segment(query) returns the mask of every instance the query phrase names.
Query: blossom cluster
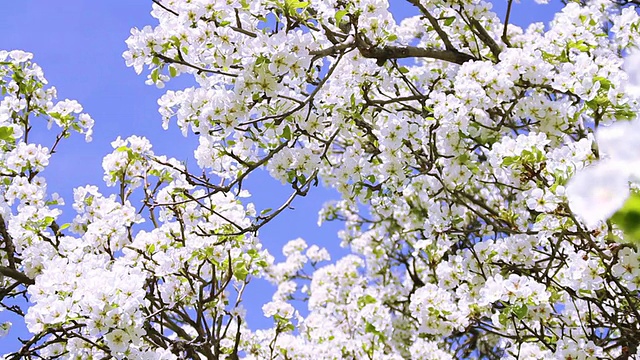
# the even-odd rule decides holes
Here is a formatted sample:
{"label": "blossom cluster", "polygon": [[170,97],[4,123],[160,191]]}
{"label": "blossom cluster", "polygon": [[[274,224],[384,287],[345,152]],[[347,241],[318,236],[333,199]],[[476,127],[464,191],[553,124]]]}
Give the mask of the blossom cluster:
{"label": "blossom cluster", "polygon": [[[5,356],[32,357],[97,358],[176,359],[182,355],[180,339],[201,332],[216,340],[218,352],[231,353],[236,335],[229,330],[226,341],[220,343],[209,327],[210,320],[230,327],[242,324],[241,289],[266,266],[269,259],[255,236],[237,231],[251,225],[250,216],[256,215],[252,205],[242,203],[240,198],[247,195],[246,191],[234,195],[204,187],[195,181],[178,160],[154,154],[150,142],[144,137],[117,138],[112,144],[114,150],[103,159],[104,183],[119,190],[109,195],[103,195],[97,186],[89,185],[74,189],[73,210],[77,214],[70,222],[61,224],[63,200],[56,194],[48,194],[46,179],[41,175],[55,150],[72,131],[82,133],[90,141],[93,121],[75,100],[55,101],[55,88],[48,88],[41,69],[30,61],[32,55],[20,51],[0,52],[0,83],[5,98],[0,102],[2,150],[0,158],[2,205],[0,216],[3,249],[0,253],[1,287],[0,300],[6,309],[22,316],[33,338],[25,341],[25,346]],[[29,141],[29,135],[41,119],[60,129],[50,148]],[[202,312],[190,322],[192,328],[184,329],[183,321],[191,318],[195,310]],[[9,334],[11,324],[3,321],[1,335]],[[23,296],[28,300],[15,306],[17,299]],[[205,352],[215,351],[202,344]]]}
{"label": "blossom cluster", "polygon": [[[150,82],[161,86],[178,74],[192,73],[199,86],[165,94],[158,104],[166,127],[173,117],[184,134],[191,131],[201,138],[195,157],[212,174],[236,183],[261,166],[274,178],[293,186],[293,197],[304,194],[317,179],[340,192],[341,199],[321,211],[326,220],[345,220],[345,229],[338,235],[354,254],[308,273],[307,244],[296,240],[285,248],[286,261],[269,267],[265,276],[279,284],[275,294],[262,310],[275,321],[272,329],[244,333],[242,343],[252,358],[406,358],[415,353],[424,358],[464,358],[468,355],[541,358],[550,357],[619,356],[624,347],[606,345],[620,329],[614,314],[597,306],[606,298],[607,309],[634,306],[632,264],[637,255],[613,247],[607,235],[612,230],[571,212],[569,180],[598,158],[594,129],[636,116],[638,108],[621,54],[637,45],[638,11],[603,2],[569,3],[546,29],[538,23],[526,29],[502,24],[487,2],[465,1],[454,6],[443,2],[411,2],[421,14],[395,22],[386,1],[362,0],[345,1],[277,2],[265,0],[243,4],[165,2],[153,11],[160,25],[133,31],[125,58],[139,72],[147,65]],[[303,317],[289,301],[303,294],[310,313]],[[585,331],[584,322],[610,329],[597,336]],[[414,64],[402,63],[399,49],[416,54]],[[625,321],[632,329],[638,320],[632,317]],[[618,339],[631,339],[627,332]]]}
{"label": "blossom cluster", "polygon": [[[159,88],[176,76],[192,75],[195,86],[165,93],[157,102],[165,129],[174,120],[182,133],[198,136],[196,172],[175,159],[155,154],[145,137],[116,138],[103,162],[104,180],[115,192],[104,195],[93,185],[75,189],[73,207],[77,214],[71,223],[59,225],[61,198],[46,193],[46,181],[40,175],[60,137],[51,148],[26,142],[30,113],[44,116],[65,135],[73,129],[89,136],[91,122],[77,103],[67,100],[54,105],[55,90],[42,90],[46,80],[23,52],[0,53],[4,73],[14,80],[0,83],[9,95],[0,104],[2,218],[4,250],[0,252],[4,287],[16,290],[10,295],[29,294],[24,318],[33,337],[20,352],[43,357],[114,358],[381,359],[572,359],[631,358],[637,352],[640,335],[638,251],[633,244],[618,242],[622,228],[604,220],[621,206],[637,176],[637,124],[638,104],[636,75],[622,56],[640,45],[640,17],[635,6],[598,0],[568,3],[547,27],[537,22],[525,29],[506,23],[482,0],[407,2],[420,14],[397,21],[386,0],[189,1],[155,1],[151,12],[159,24],[132,30],[124,56],[126,64]],[[262,246],[256,234],[319,183],[335,189],[340,197],[320,210],[321,221],[344,221],[338,238],[352,253],[334,260],[325,249],[296,238],[281,249],[286,259],[278,263]],[[291,188],[291,195],[272,208],[258,209],[248,202],[243,180],[261,169]],[[274,325],[267,329],[253,329],[241,301],[252,277],[270,280],[278,288],[261,309]]]}

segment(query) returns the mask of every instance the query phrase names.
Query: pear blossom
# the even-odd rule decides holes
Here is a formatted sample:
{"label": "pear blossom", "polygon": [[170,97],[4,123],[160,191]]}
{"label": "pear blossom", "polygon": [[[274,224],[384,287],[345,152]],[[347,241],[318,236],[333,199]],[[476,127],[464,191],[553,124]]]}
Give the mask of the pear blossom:
{"label": "pear blossom", "polygon": [[[237,1],[168,1],[151,4],[155,25],[131,30],[123,62],[159,89],[177,77],[189,78],[190,87],[165,91],[158,101],[158,125],[199,139],[193,151],[194,163],[160,154],[142,134],[115,138],[102,162],[104,184],[78,184],[68,208],[47,182],[47,170],[67,136],[78,133],[91,140],[94,122],[76,100],[60,100],[29,52],[0,50],[0,235],[1,335],[13,336],[3,315],[12,310],[30,332],[19,348],[7,350],[6,358],[259,359],[446,359],[633,358],[640,338],[638,253],[633,245],[615,242],[622,236],[619,226],[603,222],[619,209],[638,184],[638,119],[635,64],[640,33],[638,10],[634,5],[596,0],[566,4],[550,24],[535,23],[525,28],[509,23],[486,2],[406,2],[416,13],[402,19],[387,0]],[[335,199],[319,210],[319,223],[338,220],[344,226],[333,238],[320,233],[317,242],[296,237],[278,250],[260,240],[273,218],[286,215],[301,197],[318,190],[316,186],[332,187]],[[291,195],[262,208],[252,203],[250,179],[260,172],[286,185]],[[261,298],[261,311],[273,325],[258,330],[251,320],[246,291],[259,278],[273,283],[275,291]],[[336,258],[330,241],[345,247],[348,254]],[[40,126],[47,143],[29,135]]]}

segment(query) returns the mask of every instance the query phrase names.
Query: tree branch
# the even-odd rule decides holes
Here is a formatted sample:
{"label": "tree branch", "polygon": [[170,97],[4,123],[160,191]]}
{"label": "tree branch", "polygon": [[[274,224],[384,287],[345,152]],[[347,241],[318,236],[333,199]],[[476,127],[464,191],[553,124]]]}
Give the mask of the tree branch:
{"label": "tree branch", "polygon": [[393,46],[373,47],[367,46],[362,40],[356,40],[356,45],[362,56],[366,58],[372,58],[380,60],[385,60],[405,58],[430,58],[458,64],[462,64],[468,61],[475,60],[475,58],[471,55],[460,52],[456,50],[446,50],[427,48],[422,48],[410,46]]}
{"label": "tree branch", "polygon": [[456,51],[455,47],[452,44],[447,34],[442,29],[439,25],[438,20],[432,16],[426,7],[421,4],[418,0],[408,0],[408,2],[417,7],[428,20],[443,42],[447,50],[452,51]]}
{"label": "tree branch", "polygon": [[480,23],[477,19],[470,19],[471,27],[472,30],[475,29],[477,35],[484,44],[487,45],[497,61],[499,60],[499,56],[501,52],[500,46],[496,42],[487,31]]}
{"label": "tree branch", "polygon": [[0,274],[11,278],[23,284],[28,285],[34,285],[35,281],[19,271],[8,267],[2,266],[0,266]]}
{"label": "tree branch", "polygon": [[510,42],[509,44],[507,33],[508,35],[508,27],[512,8],[513,0],[509,0],[507,6],[507,8],[503,27],[502,40],[507,46],[510,46]]}

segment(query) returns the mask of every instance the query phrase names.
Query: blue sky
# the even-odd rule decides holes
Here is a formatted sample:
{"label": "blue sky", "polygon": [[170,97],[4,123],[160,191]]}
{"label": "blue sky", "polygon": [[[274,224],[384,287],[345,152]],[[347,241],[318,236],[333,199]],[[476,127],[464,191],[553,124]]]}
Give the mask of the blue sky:
{"label": "blue sky", "polygon": [[[117,136],[141,135],[150,139],[157,154],[163,154],[185,160],[195,169],[192,153],[198,141],[193,135],[185,139],[173,123],[167,131],[162,130],[156,102],[166,89],[160,90],[144,84],[145,77],[136,75],[132,69],[126,67],[121,55],[126,48],[124,41],[129,35],[130,28],[156,24],[149,14],[151,0],[127,1],[123,0],[101,1],[71,0],[60,1],[34,0],[5,1],[0,12],[0,50],[20,49],[34,53],[34,59],[43,69],[48,82],[57,88],[59,98],[77,99],[95,120],[94,141],[85,144],[83,136],[73,136],[62,143],[45,173],[49,186],[49,192],[58,192],[70,205],[74,187],[92,184],[100,186],[104,193],[112,192],[103,185],[101,161],[103,156],[112,150],[110,144]],[[336,223],[317,228],[317,213],[323,202],[335,197],[331,191],[316,188],[306,198],[297,198],[293,205],[295,209],[276,219],[262,230],[260,237],[267,248],[279,256],[282,243],[301,236],[309,243],[327,247],[335,259],[346,252],[338,247],[336,232],[341,226]],[[289,193],[289,189],[272,180],[265,174],[251,178],[247,188],[251,190],[258,208],[277,207]],[[245,305],[248,309],[249,323],[254,328],[269,326],[270,321],[262,316],[261,305],[269,299],[272,290],[269,285],[254,283],[245,294]],[[551,5],[537,6],[530,0],[523,0],[524,4],[514,4],[511,22],[522,26],[535,21],[549,21],[560,6],[559,1]],[[4,353],[12,338],[25,332],[17,323],[12,332],[0,342],[0,353]],[[398,19],[408,15],[400,0],[390,0]],[[503,18],[507,0],[496,0],[494,10]],[[179,88],[189,82],[178,79],[169,83],[167,88]],[[63,221],[69,221],[73,215],[69,210],[63,217]],[[7,313],[3,312],[0,316],[1,323]]]}

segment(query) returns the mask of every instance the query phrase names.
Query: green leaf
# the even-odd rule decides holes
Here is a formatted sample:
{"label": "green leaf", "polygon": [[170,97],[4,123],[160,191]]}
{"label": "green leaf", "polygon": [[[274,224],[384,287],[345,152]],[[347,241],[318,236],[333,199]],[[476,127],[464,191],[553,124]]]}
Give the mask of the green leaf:
{"label": "green leaf", "polygon": [[640,194],[633,192],[620,210],[619,210],[612,216],[611,221],[622,229],[629,240],[634,243],[640,244]]}
{"label": "green leaf", "polygon": [[368,200],[372,198],[373,194],[373,190],[371,188],[367,188],[365,196],[365,200]]}
{"label": "green leaf", "polygon": [[585,52],[589,50],[592,47],[587,44],[586,44],[584,40],[580,40],[578,41],[571,41],[567,44],[569,49],[574,48],[580,50],[581,52]]}
{"label": "green leaf", "polygon": [[410,71],[407,67],[403,66],[401,67],[399,67],[399,71],[403,74],[405,74],[409,72]]}
{"label": "green leaf", "polygon": [[365,328],[365,332],[373,334],[377,336],[384,342],[386,339],[385,335],[383,333],[376,329],[374,325],[368,322],[366,322]]}
{"label": "green leaf", "polygon": [[395,34],[390,34],[389,36],[388,34],[387,40],[390,41],[394,41],[398,39],[398,36]]}
{"label": "green leaf", "polygon": [[173,66],[169,66],[169,72],[171,77],[176,77],[177,75],[177,69]]}
{"label": "green leaf", "polygon": [[512,310],[513,314],[519,319],[521,320],[528,315],[528,308],[526,304],[521,304],[523,305],[513,307]]}
{"label": "green leaf", "polygon": [[372,324],[367,322],[366,324],[365,331],[367,333],[372,333],[376,334],[377,333],[376,329]]}
{"label": "green leaf", "polygon": [[602,89],[607,92],[610,88],[612,84],[609,80],[603,77],[599,76],[595,76],[594,78],[594,82],[597,81],[599,81]]}
{"label": "green leaf", "polygon": [[506,326],[509,320],[509,318],[506,312],[507,311],[504,311],[500,313],[498,317],[499,319],[499,323],[504,326]]}
{"label": "green leaf", "polygon": [[344,16],[348,14],[348,11],[346,10],[338,10],[335,15],[336,25],[339,25],[344,17]]}
{"label": "green leaf", "polygon": [[11,142],[15,140],[13,137],[13,133],[14,131],[12,127],[7,126],[4,126],[0,127],[0,140],[5,140],[3,141]]}
{"label": "green leaf", "polygon": [[455,16],[449,16],[451,17],[446,17],[444,23],[445,26],[450,26],[455,20]]}
{"label": "green leaf", "polygon": [[636,118],[637,114],[633,111],[629,105],[630,104],[625,104],[617,106],[616,105],[614,112],[615,117],[619,120],[623,120],[630,121]]}
{"label": "green leaf", "polygon": [[505,157],[502,162],[503,167],[504,166],[508,166],[518,162],[518,157],[514,156],[510,156],[512,157]]}
{"label": "green leaf", "polygon": [[12,73],[12,78],[16,83],[20,84],[25,79],[23,74],[21,70],[17,69],[15,69],[13,75]]}
{"label": "green leaf", "polygon": [[543,60],[548,61],[555,60],[557,58],[556,55],[541,50],[541,52]]}
{"label": "green leaf", "polygon": [[286,2],[286,6],[290,9],[294,10],[307,7],[309,4],[309,2],[307,2],[296,0],[287,0]]}
{"label": "green leaf", "polygon": [[154,83],[158,82],[159,78],[159,69],[157,68],[155,68],[151,73],[150,77]]}
{"label": "green leaf", "polygon": [[291,184],[296,178],[296,172],[292,170],[291,170],[287,172],[287,182]]}
{"label": "green leaf", "polygon": [[283,130],[282,136],[286,139],[289,140],[291,140],[291,130],[289,126],[287,124]]}
{"label": "green leaf", "polygon": [[270,63],[270,60],[266,57],[263,55],[259,55],[255,62],[255,65],[258,66],[264,63]]}
{"label": "green leaf", "polygon": [[180,40],[177,36],[173,35],[175,36],[171,36],[170,40],[172,44],[176,47],[179,47],[180,45]]}
{"label": "green leaf", "polygon": [[249,272],[245,263],[243,262],[238,262],[234,264],[233,271],[235,277],[242,281],[244,281],[249,273]]}
{"label": "green leaf", "polygon": [[371,304],[376,302],[376,299],[372,296],[368,294],[358,298],[357,302],[359,307],[362,308],[368,304]]}

